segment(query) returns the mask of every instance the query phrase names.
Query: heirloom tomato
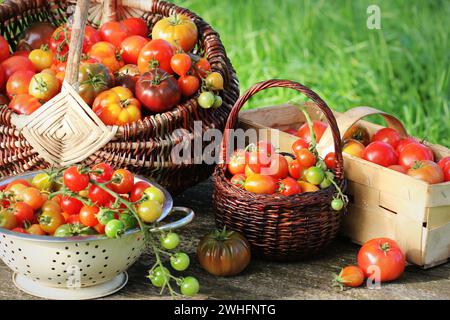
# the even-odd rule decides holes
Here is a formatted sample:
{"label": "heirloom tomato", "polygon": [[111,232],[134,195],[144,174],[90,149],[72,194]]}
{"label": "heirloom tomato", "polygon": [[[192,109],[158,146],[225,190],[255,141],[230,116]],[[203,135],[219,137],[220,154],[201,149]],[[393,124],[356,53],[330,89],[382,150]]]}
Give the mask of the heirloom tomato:
{"label": "heirloom tomato", "polygon": [[302,192],[315,192],[320,190],[319,187],[308,182],[304,181],[298,181],[299,184],[302,190]]}
{"label": "heirloom tomato", "polygon": [[180,48],[185,52],[191,51],[195,46],[197,42],[198,36],[198,32],[197,27],[193,21],[186,16],[177,14],[172,15],[162,19],[156,23],[153,27],[152,32],[152,39],[163,39],[169,42],[173,45]]}
{"label": "heirloom tomato", "polygon": [[185,53],[176,53],[176,54],[172,56],[170,64],[172,69],[177,75],[181,76],[185,76],[190,69],[192,63],[191,59],[189,55]]}
{"label": "heirloom tomato", "polygon": [[398,157],[393,147],[389,144],[385,142],[381,141],[376,141],[369,144],[365,149],[363,153],[363,158],[368,161],[375,163],[382,166],[387,167],[391,165],[397,164]]}
{"label": "heirloom tomato", "polygon": [[354,156],[355,157],[362,158],[364,153],[365,148],[363,144],[359,141],[354,139],[348,139],[350,140],[345,140],[343,145],[342,152],[343,153]]}
{"label": "heirloom tomato", "polygon": [[434,157],[433,152],[430,148],[422,144],[418,143],[411,143],[406,145],[399,154],[399,161],[398,159],[399,164],[407,167],[411,167],[415,161],[427,160],[434,161]]}
{"label": "heirloom tomato", "polygon": [[272,155],[275,153],[275,149],[271,143],[263,141],[259,141],[252,151],[249,152],[248,165],[252,172],[260,173],[262,168],[266,168],[270,167]]}
{"label": "heirloom tomato", "polygon": [[165,196],[163,192],[158,188],[154,186],[151,186],[146,189],[145,188],[144,194],[146,195],[147,199],[156,201],[157,202],[161,205],[163,205],[165,201]]}
{"label": "heirloom tomato", "polygon": [[[317,142],[319,142],[323,134],[327,128],[328,127],[327,123],[320,121],[314,121],[313,124],[313,131],[315,135],[316,141]],[[309,127],[307,123],[306,123],[301,126],[297,132],[297,136],[307,141],[308,143],[311,142],[311,135]]]}
{"label": "heirloom tomato", "polygon": [[378,238],[370,240],[363,245],[360,250],[357,257],[358,265],[363,271],[366,277],[370,277],[381,282],[391,281],[400,277],[404,270],[405,264],[405,256],[400,248],[395,241],[387,238]]}
{"label": "heirloom tomato", "polygon": [[37,49],[33,49],[35,50],[31,51],[28,57],[33,64],[37,71],[41,71],[47,68],[50,68],[53,62],[53,55],[51,51],[46,46],[42,46],[44,47]]}
{"label": "heirloom tomato", "polygon": [[79,74],[79,80],[80,84],[79,89],[79,94],[87,104],[91,106],[96,97],[102,92],[107,90],[112,87],[113,81],[111,75],[108,70],[103,64],[97,63],[82,63],[80,67]]}
{"label": "heirloom tomato", "polygon": [[448,156],[443,158],[438,161],[438,165],[443,169],[447,166],[448,163],[450,163],[450,156]]}
{"label": "heirloom tomato", "polygon": [[29,94],[20,94],[13,97],[9,104],[9,108],[16,112],[16,113],[21,114],[30,115],[42,105],[37,98]]}
{"label": "heirloom tomato", "polygon": [[212,72],[208,74],[205,80],[205,83],[208,89],[215,91],[224,89],[224,81],[222,75],[218,72]]}
{"label": "heirloom tomato", "polygon": [[146,223],[152,223],[158,220],[162,213],[162,207],[160,203],[154,200],[147,200],[143,202],[142,202],[138,205],[137,212],[138,216]]}
{"label": "heirloom tomato", "polygon": [[0,228],[4,228],[10,230],[16,228],[18,224],[15,216],[12,212],[7,210],[8,209],[1,209],[0,212]]}
{"label": "heirloom tomato", "polygon": [[237,150],[231,155],[230,160],[227,166],[228,167],[228,171],[233,175],[238,174],[243,174],[245,171],[245,167],[248,162],[249,156],[248,152],[244,150]]}
{"label": "heirloom tomato", "polygon": [[45,201],[45,200],[41,193],[37,188],[31,187],[27,187],[19,192],[16,196],[17,199],[28,205],[34,210],[41,208],[41,207]]}
{"label": "heirloom tomato", "polygon": [[119,86],[100,93],[95,99],[92,108],[99,118],[107,125],[125,125],[136,121],[141,118],[141,104],[137,99],[133,97],[133,93],[129,89]]}
{"label": "heirloom tomato", "polygon": [[5,60],[0,64],[4,70],[6,79],[10,79],[11,75],[20,70],[26,70],[35,72],[36,70],[33,64],[29,59],[28,57],[20,56],[13,56]]}
{"label": "heirloom tomato", "polygon": [[32,222],[34,217],[34,211],[32,207],[26,203],[22,202],[16,202],[12,207],[12,212],[15,217],[16,221],[18,225],[22,225],[26,222]]}
{"label": "heirloom tomato", "polygon": [[20,70],[12,74],[9,78],[6,84],[6,93],[11,100],[15,96],[21,94],[29,94],[29,85],[32,79],[36,72],[29,70]]}
{"label": "heirloom tomato", "polygon": [[211,66],[207,59],[205,58],[199,58],[195,64],[194,66],[194,70],[196,75],[201,78],[205,78],[211,71]]}
{"label": "heirloom tomato", "polygon": [[129,64],[127,64],[118,70],[115,74],[115,83],[117,86],[121,86],[126,88],[130,90],[134,93],[135,93],[135,89],[136,83],[139,78],[140,74],[137,65]]}
{"label": "heirloom tomato", "polygon": [[108,42],[118,48],[119,48],[122,41],[127,38],[130,34],[128,27],[124,24],[120,22],[114,21],[108,21],[110,22],[103,23],[100,28],[99,31],[101,39],[105,42]]}
{"label": "heirloom tomato", "polygon": [[125,39],[121,42],[120,47],[122,53],[122,57],[125,63],[130,64],[137,64],[139,54],[142,49],[149,41],[148,39],[138,35],[134,35]]}
{"label": "heirloom tomato", "polygon": [[154,69],[149,72],[143,74],[136,83],[136,96],[149,111],[156,112],[163,112],[172,108],[177,105],[181,98],[181,94],[178,85],[177,81],[174,77],[169,75],[161,69]]}
{"label": "heirloom tomato", "polygon": [[128,29],[128,34],[131,35],[136,35],[141,36],[145,38],[148,38],[149,34],[149,32],[147,24],[145,20],[141,18],[133,17],[122,20],[122,24],[125,25]]}
{"label": "heirloom tomato", "polygon": [[31,80],[29,86],[29,94],[35,97],[40,101],[44,102],[48,101],[59,93],[60,89],[60,83],[58,79],[53,75],[49,73],[44,73],[40,72],[42,73],[35,74]]}
{"label": "heirloom tomato", "polygon": [[41,229],[45,232],[49,234],[53,234],[59,226],[65,223],[65,219],[61,213],[50,211],[46,211],[48,212],[43,212],[38,218]]}
{"label": "heirloom tomato", "polygon": [[170,64],[172,56],[174,55],[174,47],[168,42],[164,40],[160,39],[154,39],[149,42],[142,48],[138,58],[138,67],[141,74],[150,71],[156,67],[160,68],[169,74],[174,74]]}
{"label": "heirloom tomato", "polygon": [[48,44],[52,35],[56,28],[52,24],[48,22],[36,22],[22,33],[19,37],[19,41],[17,46],[17,50],[21,50],[30,51],[41,48],[44,45]]}
{"label": "heirloom tomato", "polygon": [[26,229],[26,230],[28,234],[37,235],[42,235],[40,236],[46,235],[45,231],[43,230],[39,224],[33,224]]}
{"label": "heirloom tomato", "polygon": [[115,72],[119,70],[125,64],[120,52],[114,45],[110,43],[105,41],[101,41],[93,45],[89,51],[89,57],[96,60],[100,63],[107,67],[111,72]]}
{"label": "heirloom tomato", "polygon": [[406,138],[402,138],[397,145],[396,150],[398,154],[400,154],[406,146],[412,143],[420,143],[416,138],[412,137],[404,137]]}
{"label": "heirloom tomato", "polygon": [[426,182],[430,184],[442,183],[445,179],[444,173],[440,166],[434,162],[430,160],[416,160],[410,167],[407,173],[408,175]]}
{"label": "heirloom tomato", "polygon": [[392,165],[387,167],[390,169],[401,173],[407,174],[409,168],[401,165]]}
{"label": "heirloom tomato", "polygon": [[318,185],[323,181],[325,177],[325,173],[324,172],[321,168],[313,166],[313,167],[308,168],[305,172],[305,177],[306,181],[314,185]]}
{"label": "heirloom tomato", "polygon": [[369,144],[370,142],[370,135],[367,129],[364,127],[358,124],[354,124],[346,131],[343,137],[344,142],[346,140],[352,139],[356,140],[360,142],[365,146]]}
{"label": "heirloom tomato", "polygon": [[188,75],[184,75],[186,76],[181,76],[178,80],[178,84],[182,94],[185,97],[189,97],[193,95],[199,90],[200,86],[200,81],[196,76]]}
{"label": "heirloom tomato", "polygon": [[385,142],[389,144],[395,149],[396,149],[398,145],[401,140],[401,136],[400,135],[395,129],[389,128],[383,128],[379,130],[372,136],[372,141],[381,141]]}
{"label": "heirloom tomato", "polygon": [[0,34],[0,62],[1,62],[9,58],[10,56],[10,51],[9,44],[6,39],[2,36]]}
{"label": "heirloom tomato", "polygon": [[314,165],[315,165],[316,161],[317,161],[316,157],[312,152],[307,149],[301,149],[296,153],[296,157],[298,161],[304,168],[308,168]]}
{"label": "heirloom tomato", "polygon": [[247,177],[245,183],[244,187],[247,191],[258,194],[274,194],[277,188],[277,184],[274,178],[273,177],[259,174],[254,174]]}
{"label": "heirloom tomato", "polygon": [[246,238],[240,233],[233,231],[229,231],[225,229],[221,231],[217,230],[203,237],[200,241],[197,248],[197,255],[200,265],[208,272],[216,276],[232,276],[240,273],[249,265],[251,258],[251,250],[250,245]]}

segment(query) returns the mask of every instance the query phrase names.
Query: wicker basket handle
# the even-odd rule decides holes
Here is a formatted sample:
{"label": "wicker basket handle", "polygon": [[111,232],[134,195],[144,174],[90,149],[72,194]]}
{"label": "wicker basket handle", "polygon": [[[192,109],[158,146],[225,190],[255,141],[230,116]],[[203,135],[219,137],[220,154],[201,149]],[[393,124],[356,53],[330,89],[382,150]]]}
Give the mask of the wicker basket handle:
{"label": "wicker basket handle", "polygon": [[78,90],[78,86],[77,84],[78,80],[79,66],[81,60],[82,50],[84,38],[84,32],[88,16],[89,6],[89,0],[77,0],[74,16],[74,21],[71,30],[71,37],[69,47],[69,51],[67,61],[67,65],[66,72],[64,80],[75,88],[75,90]]}
{"label": "wicker basket handle", "polygon": [[331,110],[325,102],[313,91],[307,87],[299,83],[287,80],[279,80],[275,79],[261,82],[254,85],[243,95],[237,100],[231,111],[225,127],[221,148],[221,165],[224,169],[226,163],[228,146],[231,132],[235,127],[238,119],[239,112],[245,103],[255,94],[266,89],[273,88],[286,88],[295,90],[305,95],[314,102],[317,107],[322,111],[326,118],[331,130],[334,140],[334,145],[336,152],[335,158],[336,162],[335,171],[337,179],[343,179],[343,159],[341,149],[339,128],[338,128],[336,120]]}
{"label": "wicker basket handle", "polygon": [[[360,120],[367,116],[374,115],[381,115],[385,120],[389,128],[393,128],[402,136],[408,136],[407,132],[405,128],[399,119],[387,113],[371,107],[363,106],[359,106],[361,107],[356,107],[349,110],[338,117],[337,118],[337,122],[342,139],[348,129]],[[334,138],[331,131],[328,128],[324,133],[318,145],[318,150],[321,155],[327,154],[329,152],[333,151],[333,146],[331,143]]]}

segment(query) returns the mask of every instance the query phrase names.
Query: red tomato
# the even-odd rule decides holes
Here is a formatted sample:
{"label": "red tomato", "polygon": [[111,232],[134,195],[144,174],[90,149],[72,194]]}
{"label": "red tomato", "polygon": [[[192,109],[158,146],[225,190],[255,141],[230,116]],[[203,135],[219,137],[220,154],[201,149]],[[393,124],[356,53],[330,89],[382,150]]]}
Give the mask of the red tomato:
{"label": "red tomato", "polygon": [[0,62],[4,61],[5,60],[10,57],[10,50],[9,45],[7,41],[4,37],[0,35]]}
{"label": "red tomato", "polygon": [[29,70],[19,70],[11,75],[7,82],[6,87],[6,93],[11,100],[15,95],[22,94],[29,94],[29,85],[32,79],[36,72]]}
{"label": "red tomato", "polygon": [[307,149],[309,148],[309,144],[305,139],[301,138],[298,138],[292,145],[292,149],[294,153],[295,154],[302,149]]}
{"label": "red tomato", "polygon": [[133,202],[139,201],[142,197],[144,193],[145,190],[151,186],[150,184],[144,181],[140,181],[136,183],[135,183],[130,193],[130,201]]}
{"label": "red tomato", "polygon": [[[327,128],[328,124],[324,122],[320,121],[313,121],[313,130],[316,138],[316,142],[319,142],[323,134]],[[307,141],[308,143],[311,142],[311,135],[309,127],[307,123],[306,123],[301,126],[297,132],[297,136]]]}
{"label": "red tomato", "polygon": [[25,229],[20,227],[17,227],[11,230],[11,231],[25,234],[28,233],[26,229],[25,231]]}
{"label": "red tomato", "polygon": [[126,26],[128,29],[128,33],[131,35],[136,35],[148,38],[149,32],[149,30],[146,21],[144,20],[145,19],[132,17],[133,18],[128,18],[122,21],[122,24]]}
{"label": "red tomato", "polygon": [[288,162],[285,157],[279,154],[274,153],[273,155],[272,153],[271,159],[270,166],[266,168],[261,168],[261,174],[264,174],[269,175],[276,179],[282,179],[286,178],[289,174],[289,166]]}
{"label": "red tomato", "polygon": [[181,76],[178,80],[178,84],[182,94],[185,97],[189,97],[193,95],[199,90],[200,86],[200,80],[195,76],[189,75],[185,75],[187,76]]}
{"label": "red tomato", "polygon": [[258,194],[274,194],[277,188],[277,183],[276,185],[275,179],[270,176],[267,176],[258,174],[254,174],[247,177],[244,186],[246,191],[247,191]]}
{"label": "red tomato", "polygon": [[256,146],[255,150],[251,151],[249,154],[248,165],[251,170],[256,173],[260,173],[262,168],[268,168],[271,163],[272,153],[274,155],[275,149],[271,143],[263,141],[259,141]]}
{"label": "red tomato", "polygon": [[109,184],[110,189],[119,194],[126,194],[131,192],[133,188],[134,184],[134,178],[133,174],[129,171],[125,169],[119,169],[114,172],[112,182],[111,180],[110,186]]}
{"label": "red tomato", "polygon": [[211,66],[207,59],[205,58],[200,58],[195,64],[194,68],[195,72],[196,75],[200,78],[205,78],[211,71]]}
{"label": "red tomato", "polygon": [[396,148],[397,153],[400,154],[406,146],[412,143],[419,143],[419,142],[416,138],[412,137],[406,137],[402,139],[401,139],[398,144]]}
{"label": "red tomato", "polygon": [[125,39],[121,42],[120,46],[122,53],[122,57],[126,64],[132,64],[136,65],[138,60],[139,54],[141,50],[149,41],[148,39],[138,35],[134,35]]}
{"label": "red tomato", "polygon": [[74,214],[76,215],[72,215],[68,216],[66,222],[69,224],[81,224],[80,215],[78,214]]}
{"label": "red tomato", "polygon": [[31,114],[36,110],[42,106],[42,105],[37,98],[29,94],[20,94],[13,97],[8,106],[11,109],[17,113],[20,114],[30,115]]}
{"label": "red tomato", "polygon": [[[4,91],[3,90],[5,86],[5,82],[7,81],[6,77],[5,72],[2,66],[0,64],[0,91]],[[0,102],[0,104],[6,104],[8,103],[4,103]]]}
{"label": "red tomato", "polygon": [[449,182],[450,180],[450,162],[448,163],[444,166],[443,172],[444,174],[444,180],[445,182]]}
{"label": "red tomato", "polygon": [[45,201],[45,200],[43,196],[40,191],[36,188],[32,187],[28,187],[24,189],[19,192],[21,193],[16,195],[19,197],[21,201],[28,205],[34,210],[40,209]]}
{"label": "red tomato", "polygon": [[408,170],[408,168],[404,166],[400,165],[392,165],[387,167],[389,168],[389,169],[397,171],[401,173],[407,174]]}
{"label": "red tomato", "polygon": [[18,226],[23,225],[24,222],[32,222],[34,217],[34,211],[32,207],[26,203],[22,202],[18,202],[13,205],[13,213],[16,219]]}
{"label": "red tomato", "polygon": [[297,158],[289,163],[289,173],[291,177],[295,179],[299,179],[303,176],[304,172],[306,169],[300,162]]}
{"label": "red tomato", "polygon": [[89,183],[89,177],[88,175],[84,173],[80,173],[80,169],[76,166],[72,166],[67,169],[64,173],[63,180],[64,180],[64,184],[67,188],[73,192],[78,192],[83,190],[86,189]]}
{"label": "red tomato", "polygon": [[29,57],[18,56],[14,56],[5,60],[0,64],[4,70],[6,78],[6,79],[10,79],[11,75],[20,70],[26,70],[35,72],[36,71],[34,66],[30,59],[27,58]]}
{"label": "red tomato", "polygon": [[227,166],[228,170],[232,175],[241,174],[245,173],[245,167],[247,164],[249,160],[249,154],[247,151],[243,150],[237,150],[231,155],[230,160]]}
{"label": "red tomato", "polygon": [[231,183],[236,186],[242,189],[244,189],[245,182],[246,178],[245,174],[234,174],[230,180]]}
{"label": "red tomato", "polygon": [[424,181],[430,184],[440,183],[444,182],[445,178],[443,170],[434,162],[430,160],[423,160],[419,161],[415,161],[411,166],[407,173],[408,175],[413,177]]}
{"label": "red tomato", "polygon": [[312,153],[307,149],[302,149],[296,153],[296,157],[301,165],[305,168],[308,168],[314,165],[316,165],[315,164],[317,160],[314,154]]}
{"label": "red tomato", "polygon": [[90,178],[95,181],[99,183],[104,183],[108,182],[112,179],[113,175],[113,168],[108,164],[104,163],[100,163],[95,165],[91,168]]}
{"label": "red tomato", "polygon": [[291,135],[296,135],[297,131],[298,130],[292,129],[287,129],[283,131]]}
{"label": "red tomato", "polygon": [[192,63],[191,59],[189,55],[185,53],[178,53],[172,56],[170,64],[173,71],[180,76],[185,76],[190,69]]}
{"label": "red tomato", "polygon": [[90,185],[92,186],[89,189],[89,199],[95,204],[99,206],[106,206],[115,201],[114,197],[110,194],[110,193],[99,187],[94,185]]}
{"label": "red tomato", "polygon": [[439,160],[438,163],[438,165],[442,168],[440,169],[444,169],[447,164],[450,163],[450,156],[446,156],[448,157],[445,157]]}
{"label": "red tomato", "polygon": [[415,161],[424,160],[429,160],[434,161],[434,156],[432,150],[428,147],[422,144],[416,143],[410,143],[403,148],[399,155],[399,161],[398,159],[399,164],[407,167],[411,167]]}
{"label": "red tomato", "polygon": [[294,179],[290,177],[288,177],[280,181],[279,188],[279,192],[284,195],[286,196],[298,194],[302,191],[300,186],[298,182]]}
{"label": "red tomato", "polygon": [[101,41],[101,37],[99,31],[92,27],[86,24],[84,38],[83,49],[85,53],[89,51],[94,44]]}
{"label": "red tomato", "polygon": [[67,196],[63,196],[61,199],[61,208],[62,210],[70,215],[75,215],[79,214],[80,211],[83,206],[83,203],[79,200],[78,199]]}
{"label": "red tomato", "polygon": [[99,220],[98,222],[96,215],[100,211],[98,207],[94,206],[83,206],[80,211],[79,216],[80,222],[85,226],[89,227],[93,227],[99,224]]}
{"label": "red tomato", "polygon": [[361,248],[358,254],[357,261],[358,259],[358,265],[363,271],[366,277],[375,277],[379,274],[380,279],[374,279],[383,282],[395,280],[401,276],[404,270],[405,264],[405,256],[395,241],[387,238],[376,238],[378,239],[373,239],[365,243]]}
{"label": "red tomato", "polygon": [[97,225],[93,227],[97,232],[99,234],[104,234],[105,232],[105,230],[106,226],[100,223],[98,224]]}
{"label": "red tomato", "polygon": [[362,285],[364,281],[365,278],[364,273],[362,269],[356,266],[348,266],[344,268],[343,268],[338,276],[336,276],[335,280],[338,284],[342,286],[353,287],[358,287]]}
{"label": "red tomato", "polygon": [[10,191],[13,186],[16,185],[22,185],[26,187],[31,187],[31,185],[29,181],[24,179],[16,179],[8,184],[5,189],[6,191]]}
{"label": "red tomato", "polygon": [[380,141],[376,141],[369,144],[365,149],[363,154],[363,158],[368,161],[375,163],[382,166],[387,167],[391,165],[397,164],[398,158],[396,152],[390,144]]}
{"label": "red tomato", "polygon": [[335,154],[334,152],[330,152],[325,156],[324,161],[328,169],[334,170],[335,168]]}
{"label": "red tomato", "polygon": [[149,71],[155,68],[154,61],[157,61],[158,63],[157,67],[163,70],[169,74],[174,74],[170,64],[172,56],[174,55],[174,49],[172,45],[168,42],[164,40],[160,39],[156,39],[149,42],[143,47],[139,55],[138,60],[138,67],[141,74]]}
{"label": "red tomato", "polygon": [[20,50],[15,52],[11,55],[11,57],[14,56],[22,56],[28,58],[28,57],[30,53],[29,51],[24,50]]}
{"label": "red tomato", "polygon": [[123,40],[127,38],[130,34],[127,26],[120,22],[114,21],[110,21],[103,24],[102,25],[99,30],[100,36],[103,41],[106,41],[112,44],[118,48]]}
{"label": "red tomato", "polygon": [[391,128],[382,128],[375,133],[372,138],[372,142],[375,141],[381,141],[385,142],[389,144],[395,149],[396,149],[398,145],[401,140],[401,137],[399,133],[395,130]]}

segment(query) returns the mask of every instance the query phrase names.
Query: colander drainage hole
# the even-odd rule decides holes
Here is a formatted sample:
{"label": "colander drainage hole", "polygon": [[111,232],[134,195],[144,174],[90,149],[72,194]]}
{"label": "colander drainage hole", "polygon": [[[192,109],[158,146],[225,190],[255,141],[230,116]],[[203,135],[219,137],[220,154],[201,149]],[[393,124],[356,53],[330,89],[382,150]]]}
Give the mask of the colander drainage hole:
{"label": "colander drainage hole", "polygon": [[105,264],[104,267],[105,269],[107,266],[107,264]]}
{"label": "colander drainage hole", "polygon": [[65,262],[60,263],[63,265],[65,265]]}
{"label": "colander drainage hole", "polygon": [[71,258],[71,255],[67,255],[67,258]]}
{"label": "colander drainage hole", "polygon": [[102,276],[102,279],[105,279],[106,277],[107,276]]}
{"label": "colander drainage hole", "polygon": [[56,252],[57,255],[61,254],[59,253],[61,252]]}
{"label": "colander drainage hole", "polygon": [[30,268],[30,265],[27,264],[26,267],[29,268]]}
{"label": "colander drainage hole", "polygon": [[61,285],[63,283],[59,282],[58,281],[58,285]]}
{"label": "colander drainage hole", "polygon": [[57,274],[57,277],[61,277],[61,275],[59,274]]}
{"label": "colander drainage hole", "polygon": [[50,277],[47,279],[51,281],[53,279]]}
{"label": "colander drainage hole", "polygon": [[96,258],[95,254],[93,257],[92,255],[92,259],[95,259]]}
{"label": "colander drainage hole", "polygon": [[18,251],[21,252],[23,250],[20,248],[18,248]]}
{"label": "colander drainage hole", "polygon": [[12,241],[10,241],[10,244],[14,244],[14,242]]}
{"label": "colander drainage hole", "polygon": [[95,249],[97,249],[99,246],[100,245],[95,245]]}
{"label": "colander drainage hole", "polygon": [[76,252],[76,255],[79,255],[80,253],[81,252]]}
{"label": "colander drainage hole", "polygon": [[129,256],[128,255],[127,260],[130,260],[131,258],[131,256]]}
{"label": "colander drainage hole", "polygon": [[92,265],[88,264],[87,267],[88,268]]}
{"label": "colander drainage hole", "polygon": [[88,242],[87,241],[86,246],[89,246],[91,244]]}
{"label": "colander drainage hole", "polygon": [[83,277],[86,277],[88,275],[85,273],[84,272]]}
{"label": "colander drainage hole", "polygon": [[56,260],[52,260],[53,263],[56,263]]}
{"label": "colander drainage hole", "polygon": [[104,249],[103,248],[102,253],[105,253],[106,251],[106,249]]}
{"label": "colander drainage hole", "polygon": [[54,271],[56,269],[53,267],[50,269]]}
{"label": "colander drainage hole", "polygon": [[87,251],[86,250],[85,255],[88,255],[90,253]]}
{"label": "colander drainage hole", "polygon": [[132,250],[133,251],[136,249],[133,247]]}
{"label": "colander drainage hole", "polygon": [[69,250],[69,246],[68,248],[66,245],[65,250]]}
{"label": "colander drainage hole", "polygon": [[93,278],[91,277],[89,277],[88,280],[93,280]]}
{"label": "colander drainage hole", "polygon": [[81,258],[80,260],[78,260],[79,263],[83,263],[82,262]]}
{"label": "colander drainage hole", "polygon": [[23,259],[26,260],[27,260],[27,257],[23,256]]}
{"label": "colander drainage hole", "polygon": [[100,271],[99,274],[102,274],[104,272]]}
{"label": "colander drainage hole", "polygon": [[15,252],[14,250],[11,251],[13,255]]}
{"label": "colander drainage hole", "polygon": [[109,257],[107,256],[106,255],[105,260],[108,260]]}

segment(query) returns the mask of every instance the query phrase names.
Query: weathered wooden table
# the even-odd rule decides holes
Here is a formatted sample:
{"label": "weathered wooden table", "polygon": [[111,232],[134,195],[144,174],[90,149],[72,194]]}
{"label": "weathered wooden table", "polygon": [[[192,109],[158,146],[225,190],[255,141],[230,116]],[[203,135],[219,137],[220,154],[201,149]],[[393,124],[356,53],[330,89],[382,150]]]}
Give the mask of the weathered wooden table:
{"label": "weathered wooden table", "polygon": [[[450,299],[450,263],[428,270],[422,270],[416,267],[408,266],[402,278],[390,284],[383,284],[379,290],[370,290],[365,287],[343,291],[331,286],[331,280],[334,274],[339,272],[340,268],[347,265],[356,263],[357,246],[342,238],[336,240],[325,252],[313,259],[307,261],[295,263],[276,263],[257,260],[253,260],[248,268],[241,275],[230,278],[220,278],[212,276],[203,271],[196,261],[195,256],[196,246],[200,237],[214,228],[214,218],[211,203],[212,186],[210,181],[206,181],[188,190],[174,199],[176,205],[192,207],[197,214],[194,222],[180,231],[183,241],[181,249],[186,251],[190,256],[193,262],[188,272],[198,278],[201,284],[201,294],[196,297],[202,299]],[[129,271],[130,280],[126,287],[117,293],[105,299],[167,299],[167,296],[160,297],[157,289],[153,287],[145,277],[147,271],[152,262],[150,255],[144,255]],[[8,267],[0,263],[0,299],[36,299],[15,288],[11,280],[11,273]]]}

